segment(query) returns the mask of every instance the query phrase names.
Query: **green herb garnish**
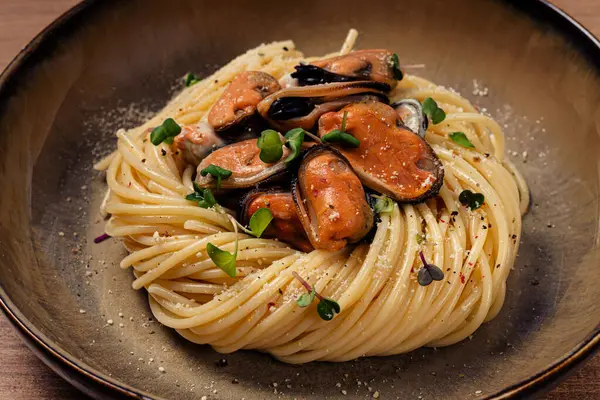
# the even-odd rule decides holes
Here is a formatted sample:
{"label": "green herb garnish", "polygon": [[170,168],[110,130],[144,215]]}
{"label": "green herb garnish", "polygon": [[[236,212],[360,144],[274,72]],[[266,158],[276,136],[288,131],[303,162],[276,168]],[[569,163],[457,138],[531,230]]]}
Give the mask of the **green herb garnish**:
{"label": "green herb garnish", "polygon": [[194,192],[186,196],[184,199],[197,202],[201,208],[210,208],[216,205],[216,201],[213,194],[211,190],[207,188],[204,189],[200,187],[194,182],[193,184]]}
{"label": "green herb garnish", "polygon": [[444,273],[440,268],[435,265],[427,263],[422,251],[419,253],[423,266],[419,271],[417,277],[418,284],[422,286],[427,286],[434,281],[440,281],[444,279]]}
{"label": "green herb garnish", "polygon": [[402,80],[403,78],[403,74],[400,68],[398,55],[395,52],[391,57],[392,70],[394,77],[398,80]]}
{"label": "green herb garnish", "polygon": [[207,243],[206,250],[208,255],[215,265],[224,271],[227,275],[231,277],[235,277],[237,273],[236,265],[236,261],[238,252],[238,241],[237,236],[238,232],[237,225],[235,220],[231,215],[227,215],[233,225],[234,231],[236,235],[235,245],[233,254],[219,248],[211,243]]}
{"label": "green herb garnish", "polygon": [[418,233],[420,234],[416,234],[416,240],[419,245],[426,241],[426,233]]}
{"label": "green herb garnish", "polygon": [[306,307],[310,305],[314,300],[316,296],[316,292],[313,286],[309,293],[305,293],[299,296],[296,302],[299,307]]}
{"label": "green herb garnish", "polygon": [[485,199],[483,194],[479,193],[475,193],[469,190],[463,190],[459,196],[459,200],[461,204],[473,210],[481,207],[484,203]]}
{"label": "green herb garnish", "polygon": [[150,136],[151,143],[156,146],[162,143],[163,141],[169,144],[173,144],[173,138],[178,135],[181,131],[181,127],[171,118],[167,118],[161,125],[153,129]]}
{"label": "green herb garnish", "polygon": [[273,214],[269,209],[265,208],[259,208],[251,217],[249,223],[250,230],[252,234],[258,238],[260,238],[263,233],[273,219]]}
{"label": "green herb garnish", "polygon": [[259,156],[261,160],[265,163],[274,163],[280,160],[283,155],[283,150],[282,148],[283,144],[280,137],[280,134],[276,131],[269,129],[262,132],[260,137],[257,142],[257,147],[261,150]]}
{"label": "green herb garnish", "polygon": [[198,77],[194,74],[192,72],[188,72],[184,77],[184,83],[186,87],[188,87],[192,86],[200,81],[199,77]]}
{"label": "green herb garnish", "polygon": [[284,160],[288,163],[294,160],[300,155],[302,143],[303,143],[305,134],[305,130],[301,128],[295,128],[288,131],[285,135],[286,140],[285,145],[292,151],[290,155]]}
{"label": "green herb garnish", "polygon": [[376,200],[374,206],[374,212],[379,214],[386,213],[391,213],[393,210],[394,203],[391,199],[386,196],[372,196],[376,198]]}
{"label": "green herb garnish", "polygon": [[231,277],[235,277],[237,272],[236,267],[236,261],[238,250],[238,242],[236,238],[234,253],[230,253],[226,251],[220,249],[216,246],[211,243],[207,243],[206,250],[209,256],[215,265],[224,271],[227,275]]}
{"label": "green herb garnish", "polygon": [[423,103],[423,112],[429,117],[433,124],[438,124],[442,122],[446,118],[446,114],[443,109],[439,108],[435,100],[434,101],[431,97],[427,97]]}
{"label": "green herb garnish", "polygon": [[449,134],[449,136],[453,142],[457,144],[466,148],[472,148],[476,147],[474,146],[463,132],[456,132]]}
{"label": "green herb garnish", "polygon": [[321,138],[322,142],[339,143],[345,146],[355,148],[360,146],[360,141],[353,136],[345,132],[346,123],[348,111],[344,111],[341,127],[341,129],[337,129],[333,130],[325,135]]}
{"label": "green herb garnish", "polygon": [[341,313],[341,308],[337,302],[329,298],[324,297],[317,292],[314,286],[312,286],[294,271],[291,274],[305,287],[308,292],[298,297],[296,302],[299,307],[307,307],[313,302],[315,298],[319,298],[319,303],[317,307],[317,312],[322,320],[329,321],[337,314]]}
{"label": "green herb garnish", "polygon": [[215,179],[217,180],[216,190],[219,191],[221,184],[221,180],[229,178],[232,174],[232,171],[222,168],[213,164],[211,164],[205,168],[200,171],[201,176],[206,176],[209,174]]}

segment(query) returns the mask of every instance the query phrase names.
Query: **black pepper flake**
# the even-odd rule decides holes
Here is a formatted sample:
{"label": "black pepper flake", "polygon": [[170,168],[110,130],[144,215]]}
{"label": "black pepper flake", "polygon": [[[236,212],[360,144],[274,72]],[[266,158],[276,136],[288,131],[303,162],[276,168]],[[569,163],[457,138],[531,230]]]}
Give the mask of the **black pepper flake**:
{"label": "black pepper flake", "polygon": [[482,229],[487,229],[487,227],[488,226],[484,225],[483,224]]}
{"label": "black pepper flake", "polygon": [[142,163],[145,163],[146,161],[145,157],[144,159],[141,160]]}
{"label": "black pepper flake", "polygon": [[223,358],[221,358],[216,362],[216,366],[219,367],[224,367],[228,366],[228,362],[227,359]]}
{"label": "black pepper flake", "polygon": [[516,239],[517,237],[517,235],[516,234],[512,234],[511,237],[512,239]]}
{"label": "black pepper flake", "polygon": [[489,158],[490,154],[491,153],[486,153],[483,155],[487,158]]}
{"label": "black pepper flake", "polygon": [[217,78],[214,82],[215,84],[219,82]]}
{"label": "black pepper flake", "polygon": [[456,216],[460,213],[457,211],[452,211],[451,214],[452,216]]}
{"label": "black pepper flake", "polygon": [[264,53],[260,52],[257,54],[261,57],[264,57],[266,55]]}
{"label": "black pepper flake", "polygon": [[161,154],[164,156],[166,156],[167,152],[165,151],[167,150],[161,149]]}
{"label": "black pepper flake", "polygon": [[538,279],[534,279],[531,281],[531,285],[534,286],[536,286],[540,284],[540,281]]}
{"label": "black pepper flake", "polygon": [[283,46],[283,50],[286,51],[288,51],[289,50],[287,46]]}
{"label": "black pepper flake", "polygon": [[497,264],[496,267],[496,268],[500,268],[501,264]]}
{"label": "black pepper flake", "polygon": [[281,288],[279,288],[278,291],[280,295],[283,295],[283,292]]}
{"label": "black pepper flake", "polygon": [[239,384],[239,380],[236,378],[235,377],[232,381],[231,380],[232,384]]}
{"label": "black pepper flake", "polygon": [[473,160],[475,162],[480,162],[481,160],[481,158],[479,157],[474,157]]}
{"label": "black pepper flake", "polygon": [[492,224],[490,222],[488,225],[488,228],[492,228]]}

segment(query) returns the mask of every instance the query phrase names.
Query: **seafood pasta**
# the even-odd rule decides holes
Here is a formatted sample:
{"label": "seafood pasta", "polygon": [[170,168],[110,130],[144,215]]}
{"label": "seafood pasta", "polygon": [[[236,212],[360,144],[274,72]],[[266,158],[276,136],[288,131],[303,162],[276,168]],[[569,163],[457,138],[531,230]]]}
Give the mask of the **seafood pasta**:
{"label": "seafood pasta", "polygon": [[481,113],[457,93],[405,72],[397,54],[387,50],[352,50],[357,31],[351,30],[341,52],[317,58],[306,58],[290,41],[276,42],[251,49],[203,80],[189,73],[185,78],[185,88],[158,114],[138,128],[117,131],[117,150],[95,166],[105,171],[108,188],[101,211],[110,216],[105,227],[107,236],[120,237],[129,253],[120,266],[134,270],[133,289],[145,289],[155,318],[191,342],[210,345],[219,352],[227,353],[242,349],[257,349],[290,364],[317,360],[344,361],[359,357],[399,354],[424,346],[447,346],[468,337],[482,324],[497,315],[504,302],[507,277],[516,257],[521,233],[521,216],[529,202],[527,187],[516,169],[504,157],[504,136],[496,121]]}

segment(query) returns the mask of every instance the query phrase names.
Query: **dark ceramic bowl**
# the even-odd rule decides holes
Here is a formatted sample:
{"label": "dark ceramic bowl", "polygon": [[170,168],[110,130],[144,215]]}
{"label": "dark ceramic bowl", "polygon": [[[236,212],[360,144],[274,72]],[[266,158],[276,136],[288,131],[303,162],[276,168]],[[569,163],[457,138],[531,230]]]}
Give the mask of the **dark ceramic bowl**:
{"label": "dark ceramic bowl", "polygon": [[[0,78],[0,301],[7,315],[41,357],[62,375],[94,397],[182,398],[261,399],[272,397],[317,399],[343,397],[342,389],[352,398],[372,396],[368,390],[379,391],[381,398],[505,398],[530,394],[556,380],[593,351],[599,342],[600,300],[600,273],[598,252],[600,123],[599,43],[579,25],[548,4],[536,1],[510,3],[497,0],[358,1],[232,2],[138,0],[93,2],[78,6],[49,27],[22,52]],[[116,239],[95,246],[91,240],[104,229],[97,211],[104,183],[103,175],[92,170],[90,165],[114,145],[113,131],[122,125],[132,126],[163,105],[178,88],[178,78],[190,69],[205,75],[248,48],[267,41],[290,38],[307,54],[321,54],[337,49],[350,26],[361,31],[359,47],[387,47],[400,53],[404,63],[425,63],[420,74],[443,85],[452,86],[497,118],[507,131],[510,154],[531,185],[533,204],[525,219],[523,240],[516,266],[509,279],[506,303],[499,316],[476,332],[472,339],[445,349],[424,349],[400,356],[362,359],[342,364],[318,363],[292,367],[255,352],[240,352],[226,356],[228,366],[215,365],[221,356],[208,347],[189,344],[152,320],[144,293],[131,291],[132,274],[117,267],[124,251]],[[474,81],[490,90],[487,96],[474,95]]]}

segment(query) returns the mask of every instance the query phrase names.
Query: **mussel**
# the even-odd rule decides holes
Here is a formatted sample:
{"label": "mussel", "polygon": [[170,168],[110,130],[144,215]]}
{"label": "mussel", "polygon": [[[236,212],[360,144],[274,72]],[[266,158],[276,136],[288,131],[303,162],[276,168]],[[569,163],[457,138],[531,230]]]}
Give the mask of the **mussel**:
{"label": "mussel", "polygon": [[257,139],[249,139],[243,141],[231,144],[216,150],[203,159],[197,168],[196,183],[201,187],[216,187],[217,180],[209,174],[202,176],[201,171],[212,164],[232,172],[231,176],[226,179],[222,180],[221,187],[227,189],[247,188],[268,180],[272,180],[285,174],[287,170],[285,160],[291,151],[283,145],[283,156],[280,161],[270,164],[265,163],[259,159],[260,150],[257,146]]}
{"label": "mussel", "polygon": [[396,87],[398,80],[402,79],[402,74],[393,53],[387,50],[373,49],[375,50],[364,50],[354,51],[347,54],[326,59],[315,61],[309,64],[301,64],[295,67],[296,71],[290,75],[292,78],[296,78],[301,86],[338,82],[363,81],[367,80],[379,83],[383,91],[390,91]]}
{"label": "mussel", "polygon": [[310,241],[314,248],[332,251],[340,250],[348,243],[354,243],[363,238],[372,228],[374,221],[373,211],[369,206],[362,184],[346,158],[336,150],[328,146],[319,145],[311,148],[306,152],[300,165],[297,178],[292,187],[292,194],[300,221]]}
{"label": "mussel", "polygon": [[239,74],[235,77],[216,102],[208,113],[208,123],[221,135],[229,136],[234,135],[238,135],[252,121],[252,117],[255,115],[257,106],[260,101],[269,95],[279,90],[280,86],[277,80],[267,73],[255,71],[246,71]]}
{"label": "mussel", "polygon": [[394,102],[391,107],[395,109],[399,119],[398,122],[405,127],[423,138],[428,127],[428,117],[424,114],[421,103],[414,99],[405,99]]}
{"label": "mussel", "polygon": [[320,116],[328,112],[339,110],[349,104],[360,101],[377,101],[388,102],[388,98],[377,83],[368,81],[355,81],[300,87],[292,87],[281,90],[267,97],[258,104],[258,111],[270,124],[283,131],[298,127],[309,130],[315,126]]}
{"label": "mussel", "polygon": [[437,194],[443,182],[443,166],[431,147],[423,138],[402,126],[397,126],[398,115],[392,107],[379,102],[364,102],[349,105],[337,112],[327,113],[320,118],[318,134],[321,137],[335,129],[341,129],[343,114],[347,113],[345,131],[359,140],[361,144],[356,148],[346,148],[338,144],[334,145],[348,160],[365,186],[402,202],[418,202]]}
{"label": "mussel", "polygon": [[248,225],[251,217],[259,208],[266,208],[270,210],[273,216],[273,219],[263,234],[264,237],[276,238],[291,245],[299,250],[306,252],[312,251],[313,247],[307,237],[299,218],[291,192],[280,189],[257,189],[248,193],[242,200],[240,210],[240,220],[242,224]]}
{"label": "mussel", "polygon": [[181,152],[184,159],[189,163],[196,165],[213,150],[223,144],[222,139],[217,136],[213,128],[206,121],[202,121],[194,125],[183,126],[181,132],[175,137],[174,142],[176,146]]}

